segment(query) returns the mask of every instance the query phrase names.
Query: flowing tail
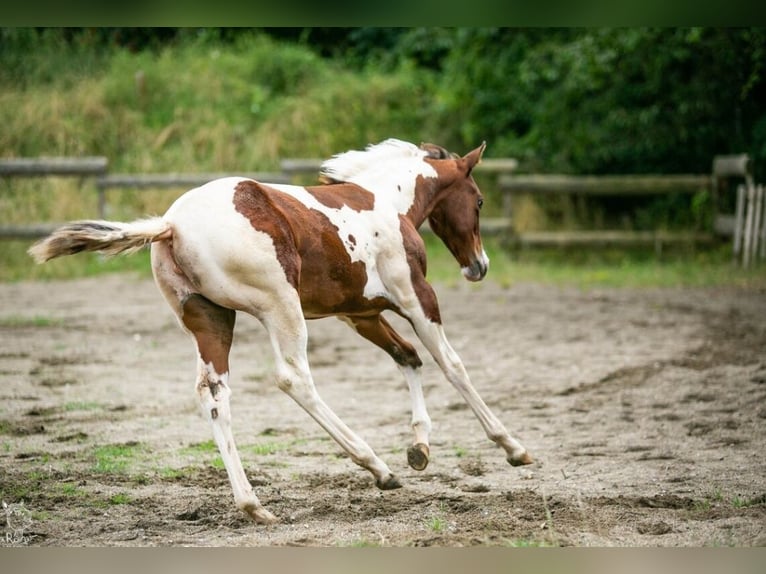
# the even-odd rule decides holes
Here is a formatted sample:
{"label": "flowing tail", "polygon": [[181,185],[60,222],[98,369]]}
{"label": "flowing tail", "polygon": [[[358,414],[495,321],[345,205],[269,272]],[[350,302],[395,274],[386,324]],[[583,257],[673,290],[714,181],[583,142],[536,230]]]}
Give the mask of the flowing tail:
{"label": "flowing tail", "polygon": [[47,237],[34,244],[28,251],[37,263],[41,263],[60,256],[69,255],[85,251],[96,251],[109,256],[127,252],[133,252],[152,242],[172,238],[172,226],[160,216],[128,223],[96,220],[77,221],[69,223],[57,229]]}

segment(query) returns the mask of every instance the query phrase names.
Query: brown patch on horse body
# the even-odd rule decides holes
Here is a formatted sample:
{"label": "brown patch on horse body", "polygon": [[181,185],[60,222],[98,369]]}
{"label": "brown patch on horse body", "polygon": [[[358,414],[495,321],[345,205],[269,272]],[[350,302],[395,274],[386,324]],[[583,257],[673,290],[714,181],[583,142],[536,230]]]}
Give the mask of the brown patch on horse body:
{"label": "brown patch on horse body", "polygon": [[229,371],[228,360],[229,352],[233,338],[233,332],[236,316],[235,311],[220,306],[199,294],[195,293],[185,297],[181,303],[183,313],[182,320],[186,328],[192,333],[196,340],[200,356],[205,363],[212,363],[215,372],[221,374]]}
{"label": "brown patch on horse body", "polygon": [[[306,317],[319,317],[338,314],[369,313],[391,307],[389,301],[382,297],[367,299],[363,294],[367,279],[366,267],[363,261],[352,262],[336,226],[321,212],[308,207],[293,197],[275,188],[252,181],[243,181],[238,184],[234,194],[234,208],[249,220],[254,229],[267,233],[272,239],[279,260],[291,285],[298,291]],[[336,184],[329,186],[316,186],[304,188],[325,206],[338,208],[344,205],[358,211],[372,209],[375,200],[372,194],[353,184]]]}
{"label": "brown patch on horse body", "polygon": [[304,188],[322,204],[330,208],[339,209],[345,206],[359,212],[364,211],[370,211],[374,209],[375,201],[375,196],[370,192],[353,183],[337,183],[339,184],[320,186],[311,186]]}
{"label": "brown patch on horse body", "polygon": [[278,259],[285,273],[287,280],[294,288],[298,288],[300,273],[300,262],[295,247],[295,240],[289,220],[272,200],[274,190],[254,181],[246,180],[238,183],[233,196],[233,202],[236,210],[249,220],[254,229],[266,233],[272,238]]}

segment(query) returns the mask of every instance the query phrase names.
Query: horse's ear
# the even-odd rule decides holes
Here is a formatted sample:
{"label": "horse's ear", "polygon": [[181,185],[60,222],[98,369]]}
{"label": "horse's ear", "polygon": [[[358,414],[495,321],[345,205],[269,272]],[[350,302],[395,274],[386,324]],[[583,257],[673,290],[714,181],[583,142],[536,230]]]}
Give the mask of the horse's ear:
{"label": "horse's ear", "polygon": [[486,143],[484,140],[481,145],[476,148],[468,153],[463,157],[466,163],[468,172],[470,172],[481,160],[481,158],[486,147]]}

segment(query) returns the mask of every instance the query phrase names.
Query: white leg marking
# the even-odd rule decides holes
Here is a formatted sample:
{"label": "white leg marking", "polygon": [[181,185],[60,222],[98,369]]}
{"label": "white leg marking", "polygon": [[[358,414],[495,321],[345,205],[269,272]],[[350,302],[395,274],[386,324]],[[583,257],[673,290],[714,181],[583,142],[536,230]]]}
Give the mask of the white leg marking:
{"label": "white leg marking", "polygon": [[217,374],[210,363],[205,364],[200,357],[198,361],[197,391],[203,415],[211,424],[214,438],[228,475],[232,487],[236,505],[257,522],[268,524],[277,521],[276,517],[262,506],[245,474],[235,443],[231,427],[230,397],[231,393],[228,383],[228,373]]}
{"label": "white leg marking", "polygon": [[429,446],[429,437],[432,425],[431,420],[428,414],[423,393],[420,374],[420,370],[412,367],[404,366],[399,367],[404,376],[409,389],[412,407],[412,414],[411,423],[414,433],[414,439],[413,444],[420,443]]}

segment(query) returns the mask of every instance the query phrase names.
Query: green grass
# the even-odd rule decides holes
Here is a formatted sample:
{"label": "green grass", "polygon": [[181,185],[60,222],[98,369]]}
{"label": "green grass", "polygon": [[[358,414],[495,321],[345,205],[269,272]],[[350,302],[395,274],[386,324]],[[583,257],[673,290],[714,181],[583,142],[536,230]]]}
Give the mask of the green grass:
{"label": "green grass", "polygon": [[[183,455],[198,459],[218,469],[224,469],[225,466],[222,459],[219,455],[217,446],[213,440],[208,440],[200,443],[196,443],[183,448],[180,452]],[[270,441],[259,443],[242,445],[237,448],[244,461],[252,456],[261,457],[272,455],[288,448],[292,445],[304,442],[302,438],[294,441],[285,443]]]}
{"label": "green grass", "polygon": [[[577,287],[585,289],[601,287],[634,288],[661,287],[713,287],[726,286],[753,289],[766,289],[766,264],[760,264],[746,270],[732,262],[729,244],[714,248],[694,250],[679,248],[666,250],[661,256],[648,249],[541,249],[517,250],[506,248],[498,238],[488,238],[483,242],[491,263],[486,280],[508,287],[516,283],[535,283]],[[426,244],[428,255],[428,277],[430,281],[451,286],[464,282],[458,265],[436,237],[426,237]]]}
{"label": "green grass", "polygon": [[[759,264],[746,271],[732,262],[729,245],[696,251],[667,249],[661,256],[650,250],[628,250],[606,249],[572,250],[541,249],[518,251],[508,249],[496,238],[486,238],[484,244],[490,259],[490,269],[486,280],[511,288],[515,283],[535,283],[577,287],[587,289],[602,287],[631,288],[666,287],[718,287],[725,286],[749,289],[766,289],[766,264]],[[151,272],[148,251],[144,250],[132,255],[106,258],[96,254],[80,254],[51,261],[43,265],[35,265],[25,252],[31,242],[3,241],[0,253],[0,281],[43,280],[64,280],[119,272],[132,274],[139,278],[151,278]],[[455,287],[465,283],[458,264],[436,237],[427,236],[428,278],[432,283]],[[57,320],[43,316],[30,318],[14,315],[0,320],[0,327],[44,327],[60,324]],[[480,283],[472,286],[480,290]]]}
{"label": "green grass", "polygon": [[426,521],[426,524],[430,531],[437,533],[443,532],[447,526],[446,520],[440,516],[433,516]]}
{"label": "green grass", "polygon": [[85,401],[72,401],[64,404],[63,408],[65,412],[82,411],[93,411],[102,409],[105,406],[97,402]]}
{"label": "green grass", "polygon": [[175,468],[166,466],[161,468],[157,471],[159,475],[163,478],[170,479],[179,479],[188,476],[190,473],[190,469],[186,468]]}
{"label": "green grass", "polygon": [[766,493],[761,494],[761,495],[748,498],[737,495],[731,498],[731,504],[736,508],[747,508],[755,506],[766,506]]}
{"label": "green grass", "polygon": [[41,327],[57,326],[63,323],[61,320],[43,316],[36,316],[28,317],[17,315],[10,315],[12,316],[0,317],[0,327],[7,328]]}
{"label": "green grass", "polygon": [[366,539],[357,539],[347,543],[339,543],[338,545],[342,547],[357,548],[363,548],[380,547],[382,544]]}
{"label": "green grass", "polygon": [[73,483],[62,483],[59,487],[60,494],[66,497],[81,497],[88,496],[86,492],[75,484]]}
{"label": "green grass", "polygon": [[[130,255],[107,258],[95,253],[82,253],[75,256],[58,258],[41,265],[36,264],[26,252],[33,242],[18,240],[0,240],[0,282],[63,280],[97,276],[108,273],[134,273],[143,278],[152,277],[148,249]],[[31,326],[48,326],[32,324]]]}
{"label": "green grass", "polygon": [[111,505],[116,505],[129,504],[132,500],[128,494],[124,493],[118,493],[108,498],[108,503]]}
{"label": "green grass", "polygon": [[94,450],[92,455],[94,462],[92,469],[95,473],[118,474],[123,474],[127,472],[131,465],[136,463],[139,454],[141,450],[141,445],[137,443],[128,443],[119,445],[109,445],[98,447]]}
{"label": "green grass", "polygon": [[527,548],[550,547],[554,547],[555,545],[549,542],[544,540],[534,539],[510,539],[505,542],[507,546],[515,548]]}

